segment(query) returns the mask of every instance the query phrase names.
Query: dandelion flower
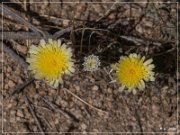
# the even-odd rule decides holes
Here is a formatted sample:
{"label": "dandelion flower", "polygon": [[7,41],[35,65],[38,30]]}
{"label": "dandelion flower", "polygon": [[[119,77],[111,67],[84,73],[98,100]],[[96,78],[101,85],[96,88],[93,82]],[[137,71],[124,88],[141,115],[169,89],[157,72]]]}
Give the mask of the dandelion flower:
{"label": "dandelion flower", "polygon": [[123,90],[126,88],[129,90],[127,91],[133,92],[135,95],[137,91],[136,91],[137,89],[142,90],[145,88],[145,82],[143,81],[153,81],[155,80],[154,76],[154,72],[152,71],[154,68],[155,67],[153,63],[152,65],[153,60],[151,59],[149,59],[145,61],[145,56],[141,57],[141,55],[138,55],[133,53],[128,56],[122,56],[119,61],[116,65],[115,67],[116,71],[117,81],[121,83],[122,85],[121,90]]}
{"label": "dandelion flower", "polygon": [[50,39],[49,39],[47,43],[42,39],[41,41],[40,39],[40,45],[37,47],[34,45],[31,46],[29,52],[29,58],[28,56],[27,61],[29,64],[29,70],[31,70],[34,75],[36,79],[43,79],[51,86],[55,88],[59,87],[59,83],[63,83],[62,78],[63,75],[66,74],[68,75],[74,72],[75,70],[73,61],[71,57],[72,57],[72,50],[69,48],[68,48],[66,44],[61,44],[61,40],[57,40],[57,41]]}
{"label": "dandelion flower", "polygon": [[90,55],[84,58],[84,63],[83,64],[85,72],[86,71],[91,71],[92,72],[97,70],[100,65],[100,62],[99,57],[92,54],[93,55]]}

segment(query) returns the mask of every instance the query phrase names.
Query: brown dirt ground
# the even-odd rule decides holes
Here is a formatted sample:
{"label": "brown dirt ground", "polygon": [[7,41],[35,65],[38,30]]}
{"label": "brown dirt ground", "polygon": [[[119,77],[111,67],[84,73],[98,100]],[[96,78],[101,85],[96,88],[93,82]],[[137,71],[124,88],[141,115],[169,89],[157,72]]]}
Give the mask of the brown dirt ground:
{"label": "brown dirt ground", "polygon": [[[31,74],[24,69],[19,63],[6,52],[1,57],[1,63],[3,62],[0,75],[1,81],[3,76],[3,91],[0,97],[3,105],[3,131],[6,132],[39,132],[39,128],[24,99],[24,95],[27,95],[35,113],[42,127],[45,132],[80,132],[84,133],[91,132],[167,132],[175,132],[178,130],[177,123],[177,87],[176,64],[177,55],[176,42],[176,14],[177,8],[176,4],[170,3],[152,4],[140,3],[136,4],[120,3],[113,4],[101,3],[64,3],[54,4],[47,1],[43,0],[41,4],[36,4],[31,1],[26,1],[33,3],[27,4],[22,2],[18,4],[5,4],[36,27],[42,30],[43,32],[52,34],[62,29],[73,26],[80,30],[75,30],[70,33],[66,33],[60,37],[64,42],[68,42],[74,50],[74,59],[77,59],[76,70],[77,74],[70,76],[64,76],[64,86],[56,90],[37,80],[25,87],[23,91],[13,97],[11,94],[17,85],[25,83],[30,78]],[[152,57],[156,66],[155,71],[156,82],[147,83],[145,90],[135,95],[125,92],[118,92],[119,83],[109,83],[114,75],[113,71],[110,76],[107,72],[110,71],[110,65],[116,62],[121,55],[125,55],[133,52],[139,53],[148,57]],[[9,40],[4,40],[4,44],[7,44],[9,48],[13,49],[19,56],[25,59],[30,45],[38,43],[39,39],[34,39],[12,40],[10,36]],[[102,64],[99,70],[92,73],[86,72],[82,72],[82,65],[83,57],[93,52],[98,54],[102,60]],[[3,31],[14,31],[19,32],[24,31],[29,32],[28,26],[15,21],[10,16],[4,16]],[[66,88],[90,104],[108,112],[108,114],[97,111],[89,107],[65,91]],[[57,108],[53,109],[43,100],[43,98],[52,103]],[[133,39],[129,37],[136,37],[139,39]],[[82,31],[86,28],[91,28],[91,29]],[[129,39],[121,37],[125,35]],[[83,49],[80,51],[81,43]],[[102,29],[98,31],[93,29]]]}

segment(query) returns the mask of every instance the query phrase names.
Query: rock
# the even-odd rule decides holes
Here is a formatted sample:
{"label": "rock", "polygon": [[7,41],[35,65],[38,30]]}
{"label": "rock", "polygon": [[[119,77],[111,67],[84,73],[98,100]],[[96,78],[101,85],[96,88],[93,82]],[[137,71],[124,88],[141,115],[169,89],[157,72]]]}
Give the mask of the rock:
{"label": "rock", "polygon": [[2,63],[3,62],[3,58],[1,54],[0,56],[0,62]]}
{"label": "rock", "polygon": [[35,94],[34,97],[35,100],[38,100],[39,96],[39,94]]}
{"label": "rock", "polygon": [[34,123],[36,121],[32,118],[30,118],[29,121],[30,123]]}
{"label": "rock", "polygon": [[2,106],[2,103],[3,97],[4,96],[0,95],[0,99],[1,103],[0,101],[0,106]]}
{"label": "rock", "polygon": [[60,123],[59,119],[55,119],[55,123],[53,124],[59,124]]}
{"label": "rock", "polygon": [[60,100],[60,105],[65,108],[66,107],[68,106],[68,103],[64,100]]}
{"label": "rock", "polygon": [[153,104],[152,107],[153,114],[156,115],[159,113],[159,110],[157,106]]}
{"label": "rock", "polygon": [[70,21],[68,20],[63,20],[63,26],[66,27],[68,26]]}
{"label": "rock", "polygon": [[115,17],[115,14],[111,14],[107,17],[112,20],[115,19],[116,15]]}
{"label": "rock", "polygon": [[15,86],[15,83],[11,80],[8,81],[8,86],[11,88]]}
{"label": "rock", "polygon": [[54,89],[49,89],[48,94],[50,97],[51,97],[56,94],[57,91]]}
{"label": "rock", "polygon": [[34,84],[35,82],[35,87],[36,89],[40,88],[40,81],[35,81]]}
{"label": "rock", "polygon": [[27,53],[27,47],[26,46],[18,45],[17,46],[17,50],[22,53],[25,54]]}
{"label": "rock", "polygon": [[83,123],[81,124],[81,128],[85,130],[87,127],[87,125]]}
{"label": "rock", "polygon": [[11,76],[9,75],[11,74],[7,73],[4,75],[9,78]]}
{"label": "rock", "polygon": [[7,108],[8,109],[12,108],[12,104],[10,103],[8,103]]}
{"label": "rock", "polygon": [[75,91],[80,91],[80,86],[78,85],[74,85],[74,88],[77,90]]}
{"label": "rock", "polygon": [[12,70],[12,68],[8,66],[6,70],[8,71],[6,72],[11,72]]}
{"label": "rock", "polygon": [[21,122],[26,122],[26,119],[25,119],[21,117],[17,116],[16,119],[16,121]]}
{"label": "rock", "polygon": [[15,123],[16,119],[15,114],[14,115],[10,115],[10,121],[11,123]]}
{"label": "rock", "polygon": [[108,94],[112,93],[112,89],[110,88],[108,88],[107,91],[107,93],[110,93]]}
{"label": "rock", "polygon": [[16,113],[16,111],[15,110],[11,110],[10,113],[10,115],[15,115]]}
{"label": "rock", "polygon": [[8,84],[5,84],[4,89],[8,90],[9,88]]}
{"label": "rock", "polygon": [[18,84],[23,84],[23,81],[20,77],[18,80]]}
{"label": "rock", "polygon": [[32,128],[34,132],[37,132],[38,130],[37,126],[35,125],[33,125]]}
{"label": "rock", "polygon": [[3,75],[4,74],[0,73],[0,82],[2,82],[2,79]]}
{"label": "rock", "polygon": [[60,103],[62,99],[59,95],[56,99],[55,103],[56,103],[57,105],[62,104]]}
{"label": "rock", "polygon": [[95,91],[99,90],[99,86],[95,85],[92,87],[93,92],[94,91]]}
{"label": "rock", "polygon": [[10,113],[9,119],[10,123],[15,123],[16,119],[16,115],[15,117],[16,111],[15,110],[11,110]]}
{"label": "rock", "polygon": [[42,90],[40,90],[39,93],[40,96],[45,97],[43,96],[47,95],[46,91]]}
{"label": "rock", "polygon": [[23,110],[17,110],[17,114],[16,112],[17,116],[22,117],[24,117],[24,115],[22,111]]}

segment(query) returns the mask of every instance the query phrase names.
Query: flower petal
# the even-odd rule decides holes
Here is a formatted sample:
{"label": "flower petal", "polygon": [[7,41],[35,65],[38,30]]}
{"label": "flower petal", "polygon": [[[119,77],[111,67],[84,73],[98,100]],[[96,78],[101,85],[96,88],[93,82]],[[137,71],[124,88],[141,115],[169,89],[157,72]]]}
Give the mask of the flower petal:
{"label": "flower petal", "polygon": [[48,39],[48,41],[51,45],[53,42],[53,40],[52,39]]}
{"label": "flower petal", "polygon": [[60,39],[58,39],[57,43],[58,41],[58,45],[62,45],[60,44],[62,43]]}
{"label": "flower petal", "polygon": [[118,91],[122,92],[125,88],[125,85],[121,85],[123,86],[119,87]]}
{"label": "flower petal", "polygon": [[145,61],[144,64],[145,66],[151,64],[153,61],[153,59],[149,59]]}
{"label": "flower petal", "polygon": [[137,90],[135,89],[133,89],[132,92],[135,96],[137,92]]}
{"label": "flower petal", "polygon": [[54,88],[58,88],[59,84],[59,80],[55,80],[53,86]]}
{"label": "flower petal", "polygon": [[147,68],[150,70],[154,69],[155,67],[155,65],[154,64],[150,64],[150,66],[149,64]]}
{"label": "flower petal", "polygon": [[31,45],[30,49],[29,50],[30,53],[37,54],[39,50],[39,48],[34,45]]}
{"label": "flower petal", "polygon": [[150,76],[150,81],[155,81],[155,77],[154,76]]}
{"label": "flower petal", "polygon": [[40,45],[45,45],[46,43],[44,39],[41,39],[40,41]]}

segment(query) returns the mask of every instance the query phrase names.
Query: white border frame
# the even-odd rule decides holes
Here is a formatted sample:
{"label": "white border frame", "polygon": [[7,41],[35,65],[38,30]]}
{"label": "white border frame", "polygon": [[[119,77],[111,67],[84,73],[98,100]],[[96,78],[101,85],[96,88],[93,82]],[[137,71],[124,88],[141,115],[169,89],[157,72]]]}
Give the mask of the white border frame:
{"label": "white border frame", "polygon": [[[142,132],[145,133],[153,133],[151,134],[158,133],[179,133],[178,116],[178,104],[179,106],[178,102],[179,100],[178,95],[179,91],[178,86],[178,67],[179,69],[178,62],[178,58],[179,60],[178,55],[179,57],[178,53],[179,51],[178,42],[179,44],[178,37],[179,34],[178,33],[179,28],[178,27],[178,16],[179,18],[178,11],[178,7],[179,3],[177,2],[118,2],[120,1],[116,2],[86,2],[82,1],[84,2],[63,2],[64,3],[62,4],[71,3],[75,3],[79,4],[84,3],[98,4],[103,3],[101,4],[109,3],[113,4],[114,3],[173,3],[177,4],[177,9],[176,13],[177,17],[177,33],[176,31],[177,37],[177,42],[176,40],[177,46],[177,67],[176,71],[177,79],[176,77],[177,81],[177,121],[176,130],[178,131],[174,132]],[[96,133],[128,133],[126,134],[133,133],[143,133],[141,132],[4,132],[3,129],[3,120],[4,122],[3,113],[3,86],[4,76],[4,72],[3,63],[4,63],[3,59],[4,55],[3,46],[2,44],[2,128],[1,126],[2,130],[2,134],[8,133],[12,134],[16,133],[14,134],[25,133],[35,133],[33,134],[40,133],[83,133],[81,134],[87,133],[91,133],[89,134]],[[3,4],[6,3],[23,3],[21,2],[2,2],[2,35],[1,39],[2,37],[2,43],[3,41]],[[62,3],[62,2],[24,2],[27,3]]]}

